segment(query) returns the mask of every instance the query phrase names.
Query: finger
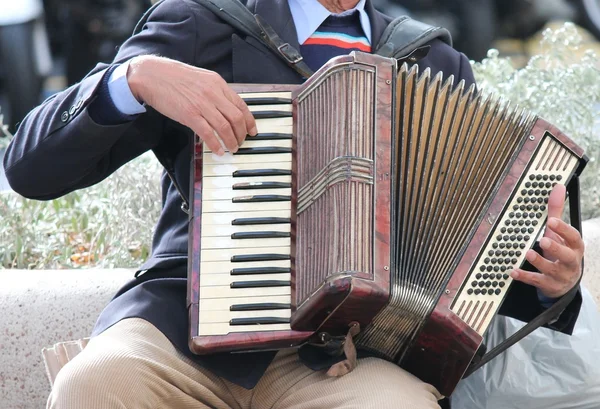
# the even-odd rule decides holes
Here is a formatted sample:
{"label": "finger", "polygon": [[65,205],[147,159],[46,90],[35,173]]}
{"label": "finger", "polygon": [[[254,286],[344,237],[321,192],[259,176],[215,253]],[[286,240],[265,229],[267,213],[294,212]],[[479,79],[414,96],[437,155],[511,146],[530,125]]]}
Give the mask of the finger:
{"label": "finger", "polygon": [[193,122],[190,126],[195,133],[201,138],[204,144],[213,152],[220,156],[224,154],[224,150],[223,149],[220,141],[215,134],[212,128],[209,124],[204,118],[200,117],[195,117]]}
{"label": "finger", "polygon": [[529,250],[526,254],[526,260],[533,266],[542,274],[552,276],[556,276],[556,264],[548,260],[533,250]]}
{"label": "finger", "polygon": [[221,140],[227,149],[231,152],[236,152],[239,146],[231,124],[215,106],[209,105],[202,110],[203,116]]}
{"label": "finger", "polygon": [[548,238],[560,244],[564,245],[565,243],[564,239],[559,235],[553,231],[549,228],[546,228],[544,232],[544,237]]}
{"label": "finger", "polygon": [[542,289],[546,287],[550,284],[548,278],[542,274],[535,272],[531,272],[520,269],[515,269],[509,274],[513,279],[536,287]]}
{"label": "finger", "polygon": [[244,140],[248,133],[244,116],[240,110],[233,104],[225,98],[216,105],[223,116],[228,120],[231,125],[235,135],[238,148],[242,144]]}
{"label": "finger", "polygon": [[227,85],[225,91],[224,89],[224,94],[229,100],[232,103],[240,110],[244,117],[247,131],[248,130],[247,134],[254,137],[258,133],[255,119],[247,105],[240,96],[236,93]]}
{"label": "finger", "polygon": [[565,294],[569,289],[565,283],[559,282],[539,273],[526,271],[521,269],[517,269],[511,272],[511,276],[514,280],[519,281],[537,288],[546,296],[552,298],[557,298]]}
{"label": "finger", "polygon": [[561,184],[555,185],[550,194],[548,201],[548,218],[561,218],[564,210],[565,205],[566,193],[566,187]]}
{"label": "finger", "polygon": [[555,241],[548,238],[542,238],[540,241],[540,246],[543,250],[543,254],[545,258],[552,261],[556,261],[572,266],[578,266],[578,256],[576,252],[572,249]]}
{"label": "finger", "polygon": [[552,217],[548,221],[547,226],[553,232],[558,235],[563,239],[566,246],[583,254],[584,244],[583,240],[579,231],[572,226],[560,219]]}

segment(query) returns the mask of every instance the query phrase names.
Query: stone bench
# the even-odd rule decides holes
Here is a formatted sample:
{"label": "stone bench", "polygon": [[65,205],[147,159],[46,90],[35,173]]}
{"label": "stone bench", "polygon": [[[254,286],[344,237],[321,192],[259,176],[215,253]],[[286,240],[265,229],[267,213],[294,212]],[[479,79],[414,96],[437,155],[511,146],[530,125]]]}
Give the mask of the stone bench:
{"label": "stone bench", "polygon": [[[131,270],[117,269],[109,270],[18,271],[14,270],[4,270],[0,272],[0,409],[31,409],[44,407],[50,388],[41,355],[41,348],[63,341],[83,338],[89,335],[97,316],[119,287],[134,275]],[[584,236],[587,245],[585,283],[600,305],[600,222],[600,218],[584,222]]]}

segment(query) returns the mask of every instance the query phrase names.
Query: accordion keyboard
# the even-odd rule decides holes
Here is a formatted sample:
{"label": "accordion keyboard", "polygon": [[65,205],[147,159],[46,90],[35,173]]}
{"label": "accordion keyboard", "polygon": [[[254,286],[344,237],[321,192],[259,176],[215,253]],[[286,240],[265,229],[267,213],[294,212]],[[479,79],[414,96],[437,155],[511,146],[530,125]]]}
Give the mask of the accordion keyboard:
{"label": "accordion keyboard", "polygon": [[290,330],[291,298],[291,267],[290,244],[292,184],[292,105],[290,92],[240,94],[252,111],[257,123],[258,136],[247,138],[236,154],[215,155],[205,146],[203,154],[201,250],[200,278],[199,335],[222,335],[237,332]]}

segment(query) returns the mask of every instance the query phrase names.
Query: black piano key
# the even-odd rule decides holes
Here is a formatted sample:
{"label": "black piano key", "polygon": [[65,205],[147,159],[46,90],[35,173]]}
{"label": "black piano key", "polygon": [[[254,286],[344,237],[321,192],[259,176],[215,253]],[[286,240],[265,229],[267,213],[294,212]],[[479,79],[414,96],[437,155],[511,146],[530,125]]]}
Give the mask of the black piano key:
{"label": "black piano key", "polygon": [[277,303],[255,303],[253,304],[238,304],[230,306],[230,311],[250,311],[271,310],[291,309],[291,304]]}
{"label": "black piano key", "polygon": [[234,326],[237,325],[258,325],[279,324],[285,324],[290,323],[290,318],[270,317],[253,317],[251,318],[238,318],[230,320],[230,325]]}
{"label": "black piano key", "polygon": [[251,225],[274,224],[291,224],[291,218],[271,217],[259,217],[257,218],[240,218],[232,220],[232,225],[237,225],[241,226],[246,225]]}
{"label": "black piano key", "polygon": [[290,238],[290,232],[266,231],[262,231],[260,232],[243,232],[233,233],[231,236],[232,239],[251,239],[272,238]]}
{"label": "black piano key", "polygon": [[242,98],[245,103],[250,106],[255,105],[270,105],[287,104],[291,104],[292,102],[291,98],[271,97],[249,97],[247,98]]}
{"label": "black piano key", "polygon": [[243,155],[264,154],[281,154],[292,153],[292,149],[285,147],[251,147],[249,148],[239,148],[235,155]]}
{"label": "black piano key", "polygon": [[232,198],[232,203],[257,203],[278,202],[282,202],[291,201],[291,196],[287,195],[254,195],[248,196],[236,197]]}
{"label": "black piano key", "polygon": [[241,275],[245,275],[268,274],[276,274],[291,273],[291,268],[277,267],[255,267],[251,268],[235,268],[230,271],[230,275],[234,276]]}
{"label": "black piano key", "polygon": [[292,112],[290,111],[283,111],[270,110],[266,111],[256,111],[252,112],[252,116],[253,115],[255,119],[266,119],[281,118],[292,117]]}
{"label": "black piano key", "polygon": [[258,288],[284,287],[289,287],[292,283],[288,280],[261,280],[257,281],[239,281],[230,283],[230,288],[235,289]]}
{"label": "black piano key", "polygon": [[291,188],[293,184],[284,182],[252,182],[250,183],[242,183],[234,184],[232,188],[234,190],[244,190],[265,189],[278,189]]}
{"label": "black piano key", "polygon": [[291,176],[291,170],[277,169],[253,169],[251,170],[238,170],[233,173],[233,177],[258,177],[279,176]]}
{"label": "black piano key", "polygon": [[231,262],[252,262],[271,261],[290,260],[290,254],[284,254],[266,253],[264,254],[256,254],[240,255],[236,255],[231,257]]}
{"label": "black piano key", "polygon": [[292,134],[288,133],[260,133],[255,136],[251,136],[249,140],[291,140],[292,138]]}

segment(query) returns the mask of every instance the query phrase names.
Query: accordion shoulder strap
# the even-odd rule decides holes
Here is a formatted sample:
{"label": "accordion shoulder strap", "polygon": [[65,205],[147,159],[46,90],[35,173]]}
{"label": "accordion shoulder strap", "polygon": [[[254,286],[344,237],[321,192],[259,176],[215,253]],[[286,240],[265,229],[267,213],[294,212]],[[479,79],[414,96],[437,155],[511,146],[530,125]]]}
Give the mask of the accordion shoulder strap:
{"label": "accordion shoulder strap", "polygon": [[[435,39],[439,39],[452,47],[452,40],[450,32],[444,28],[432,26],[422,22],[413,19],[407,16],[401,16],[392,21],[385,30],[378,44],[377,44],[375,53],[381,56],[403,60],[410,56],[419,57],[417,51]],[[419,58],[414,58],[409,62],[414,62]]]}
{"label": "accordion shoulder strap", "polygon": [[[263,18],[258,15],[253,15],[247,7],[242,4],[239,0],[192,0],[206,8],[237,30],[256,39],[270,49],[273,53],[281,58],[292,68],[305,78],[309,77],[314,73],[303,60],[302,56],[294,47],[289,44],[284,42]],[[162,1],[160,1],[152,6],[144,15],[135,27],[134,35],[140,32],[152,12]]]}

